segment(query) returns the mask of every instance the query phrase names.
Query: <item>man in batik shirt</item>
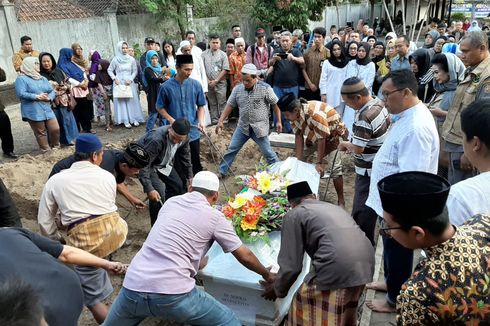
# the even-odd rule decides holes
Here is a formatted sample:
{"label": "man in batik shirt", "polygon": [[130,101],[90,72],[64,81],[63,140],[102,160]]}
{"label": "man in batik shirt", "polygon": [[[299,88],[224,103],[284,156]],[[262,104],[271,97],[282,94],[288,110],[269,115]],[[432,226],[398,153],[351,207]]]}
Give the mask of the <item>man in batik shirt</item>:
{"label": "man in batik shirt", "polygon": [[386,177],[377,184],[384,212],[384,217],[380,232],[393,238],[403,246],[412,249],[423,248],[427,256],[415,269],[413,274],[402,287],[396,306],[398,325],[487,325],[490,320],[489,284],[490,266],[490,215],[477,215],[458,228],[450,224],[446,206],[446,202],[450,187],[448,181],[434,174],[423,172],[403,172]]}

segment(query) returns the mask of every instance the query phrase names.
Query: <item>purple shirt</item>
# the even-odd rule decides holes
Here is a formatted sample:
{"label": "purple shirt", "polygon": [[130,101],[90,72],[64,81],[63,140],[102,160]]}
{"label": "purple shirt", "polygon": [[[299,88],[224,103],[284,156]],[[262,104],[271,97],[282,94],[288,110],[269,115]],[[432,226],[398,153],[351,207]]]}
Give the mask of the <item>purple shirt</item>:
{"label": "purple shirt", "polygon": [[127,289],[140,292],[166,294],[181,294],[190,292],[195,286],[194,276],[196,275],[200,261],[215,239],[225,252],[233,252],[242,245],[231,224],[222,213],[212,207],[201,193],[192,192],[179,196],[173,197],[166,201],[159,213],[158,218],[141,249],[133,259],[126,274],[123,285]]}

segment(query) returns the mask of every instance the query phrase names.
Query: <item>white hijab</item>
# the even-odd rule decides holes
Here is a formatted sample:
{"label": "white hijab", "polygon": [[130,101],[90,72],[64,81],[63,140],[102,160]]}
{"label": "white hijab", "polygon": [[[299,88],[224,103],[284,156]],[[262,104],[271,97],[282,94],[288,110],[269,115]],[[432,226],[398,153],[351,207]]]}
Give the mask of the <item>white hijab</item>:
{"label": "white hijab", "polygon": [[39,71],[40,70],[40,66],[39,59],[36,57],[25,57],[20,68],[21,73],[33,79],[38,80],[42,78],[42,77]]}

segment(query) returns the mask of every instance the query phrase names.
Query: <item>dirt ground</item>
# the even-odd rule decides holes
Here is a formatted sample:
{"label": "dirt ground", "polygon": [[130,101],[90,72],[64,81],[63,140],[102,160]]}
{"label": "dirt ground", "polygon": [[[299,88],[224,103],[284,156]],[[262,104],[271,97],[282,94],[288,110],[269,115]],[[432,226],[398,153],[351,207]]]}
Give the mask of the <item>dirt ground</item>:
{"label": "dirt ground", "polygon": [[[43,187],[54,164],[59,160],[73,153],[73,148],[64,148],[48,154],[24,155],[18,160],[0,165],[0,176],[9,190],[18,208],[24,227],[37,232],[39,231],[36,220],[39,200]],[[118,195],[117,200],[120,215],[125,218],[129,226],[128,240],[130,240],[130,244],[120,249],[111,256],[113,260],[128,263],[141,247],[150,229],[148,210],[139,211],[131,207],[124,197]],[[208,128],[207,133],[221,154],[217,155],[208,138],[201,137],[201,158],[205,169],[215,172],[217,171],[216,162],[220,162],[220,157],[229,143],[234,126],[229,126],[220,135],[216,135],[213,128]],[[236,174],[252,174],[261,154],[254,142],[250,140],[239,154],[233,165],[233,169]],[[352,160],[349,156],[344,156],[344,189],[347,206],[347,211],[351,211],[354,186],[354,172]],[[237,193],[240,189],[232,177],[225,179],[226,190],[221,186],[222,200],[227,199],[227,191],[231,194]],[[146,197],[138,180],[130,178],[127,182],[129,189],[141,199]],[[89,312],[85,309],[78,324],[83,326],[97,325]],[[115,291],[107,303],[112,302],[119,291],[123,278],[119,276],[112,276],[111,280]],[[334,203],[338,201],[331,181],[325,200]],[[114,143],[107,144],[105,148],[123,148],[131,139],[124,139]],[[276,149],[281,160],[293,155],[292,149]],[[152,319],[148,319],[141,325],[176,325]],[[322,179],[320,187],[320,193],[322,198],[327,181]]]}

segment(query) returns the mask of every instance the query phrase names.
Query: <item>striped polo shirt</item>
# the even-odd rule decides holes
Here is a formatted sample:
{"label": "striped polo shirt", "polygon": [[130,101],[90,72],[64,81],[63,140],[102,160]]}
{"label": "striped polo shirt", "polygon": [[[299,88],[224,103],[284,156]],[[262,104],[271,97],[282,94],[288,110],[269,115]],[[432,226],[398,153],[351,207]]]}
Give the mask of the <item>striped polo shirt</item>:
{"label": "striped polo shirt", "polygon": [[386,138],[390,124],[389,114],[382,101],[378,99],[373,99],[356,112],[355,121],[353,125],[353,133],[351,137],[351,143],[360,147],[364,147],[364,152],[360,154],[354,154],[355,164],[355,170],[357,174],[364,176],[370,176],[371,174],[372,163],[376,154]]}

